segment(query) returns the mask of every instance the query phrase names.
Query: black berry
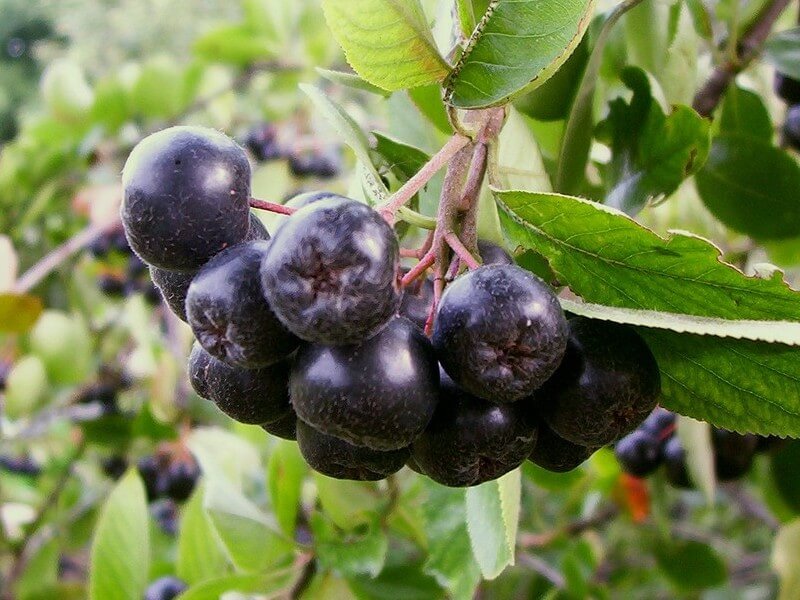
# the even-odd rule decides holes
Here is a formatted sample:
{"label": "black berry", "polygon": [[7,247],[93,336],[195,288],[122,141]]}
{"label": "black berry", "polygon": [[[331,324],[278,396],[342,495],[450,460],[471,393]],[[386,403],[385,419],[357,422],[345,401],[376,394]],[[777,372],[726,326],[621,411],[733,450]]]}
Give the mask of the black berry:
{"label": "black berry", "polygon": [[356,201],[340,197],[333,197],[313,203],[297,211],[276,231],[262,264],[262,284],[269,304],[287,328],[304,340],[328,344],[356,343],[376,334],[396,312],[400,299],[397,282],[399,255],[398,241],[390,227],[376,211]]}
{"label": "black berry", "polygon": [[147,456],[140,459],[137,463],[137,468],[145,487],[146,496],[149,503],[156,499],[163,496],[166,490],[167,482],[165,475],[165,466],[157,456]]}
{"label": "black berry", "polygon": [[660,376],[658,366],[647,345],[632,328],[608,322],[576,317],[569,320],[569,344],[563,361],[557,372],[537,394],[537,400],[545,420],[557,434],[572,442],[584,445],[598,447],[611,443],[634,430],[656,406],[660,390]]}
{"label": "black berry", "polygon": [[300,420],[297,423],[297,441],[300,451],[311,468],[327,476],[340,479],[371,481],[382,479],[400,470],[409,456],[409,449],[405,448],[389,451],[379,451],[364,447],[357,447],[339,438],[322,433]]}
{"label": "black berry", "polygon": [[645,477],[655,472],[661,463],[661,444],[658,437],[642,429],[638,429],[619,440],[615,447],[615,454],[624,471],[637,477]]}
{"label": "black berry", "polygon": [[785,140],[788,145],[796,150],[800,151],[800,103],[789,108],[784,125],[783,130]]}
{"label": "black berry", "polygon": [[262,424],[261,427],[268,433],[277,437],[288,440],[296,440],[297,435],[296,431],[298,419],[293,409],[284,416],[273,422]]}
{"label": "black berry", "polygon": [[475,397],[458,388],[443,372],[440,388],[440,400],[432,420],[421,436],[412,445],[413,465],[420,471],[439,483],[453,487],[471,486],[495,479],[518,467],[531,455],[537,441],[537,431],[534,421],[530,419],[524,402],[504,404],[494,404]]}
{"label": "black berry", "polygon": [[209,353],[223,361],[248,368],[262,367],[282,360],[295,350],[300,341],[284,327],[275,315],[263,295],[259,274],[261,262],[272,242],[256,240],[235,246],[220,253],[201,269],[193,279],[189,287],[186,300],[187,319],[198,341]]}
{"label": "black berry", "polygon": [[535,447],[529,457],[530,461],[549,471],[560,473],[568,472],[576,468],[586,461],[596,450],[570,442],[555,434],[545,423],[540,423],[538,427],[538,434]]}
{"label": "black berry", "polygon": [[712,439],[715,457],[715,468],[718,479],[722,481],[728,481],[738,479],[746,475],[751,468],[758,443],[757,436],[749,434],[741,434],[717,428],[712,428]]}
{"label": "black berry", "polygon": [[122,177],[124,192],[121,216],[131,248],[147,263],[162,268],[180,271],[191,271],[200,267],[218,252],[243,240],[247,233],[249,224],[250,167],[244,151],[229,138],[215,130],[195,127],[172,127],[148,136],[133,149],[125,165]]}
{"label": "black berry", "polygon": [[188,368],[190,382],[198,395],[214,402],[222,412],[241,423],[254,424],[272,423],[287,416],[291,411],[288,390],[289,363],[283,362],[259,369],[247,369],[229,365],[215,358],[196,343],[190,355]]}
{"label": "black berry", "polygon": [[669,483],[678,488],[689,489],[694,488],[689,475],[686,460],[685,452],[678,436],[674,436],[665,443],[663,450],[664,473]]}
{"label": "black berry", "polygon": [[145,592],[144,600],[173,600],[178,597],[181,593],[187,589],[187,585],[182,580],[172,576],[166,576],[155,580],[150,584]]}
{"label": "black berry", "polygon": [[173,313],[179,317],[183,321],[187,322],[186,307],[186,298],[189,287],[194,277],[195,273],[189,272],[188,273],[171,271],[150,266],[150,276],[153,282],[160,292],[161,296]]}
{"label": "black berry", "polygon": [[166,473],[166,478],[165,495],[175,501],[180,503],[186,501],[190,496],[195,487],[201,473],[200,468],[196,461],[193,458],[189,460],[176,460],[171,463]]}
{"label": "black berry", "polygon": [[675,413],[661,407],[657,407],[642,423],[639,428],[660,439],[665,439],[671,435],[675,428],[676,417]]}
{"label": "black berry", "polygon": [[511,255],[498,245],[485,240],[478,240],[477,245],[479,254],[482,260],[483,264],[490,264],[511,265],[515,264]]}
{"label": "black berry", "polygon": [[423,331],[429,315],[434,298],[434,288],[432,279],[426,278],[415,285],[413,284],[403,290],[401,301],[398,311],[398,314],[408,319]]}
{"label": "black berry", "polygon": [[562,310],[553,292],[541,279],[518,267],[507,265],[483,266],[456,279],[446,290],[438,307],[432,340],[444,369],[460,387],[474,395],[495,402],[512,402],[528,396],[551,376],[561,362],[567,342],[567,324]]}
{"label": "black berry", "polygon": [[298,417],[324,433],[341,438],[353,444],[380,450],[393,450],[408,446],[426,427],[434,411],[438,396],[439,370],[432,348],[426,337],[408,320],[398,317],[377,335],[359,345],[337,346],[308,345],[299,349],[290,378],[290,395]]}
{"label": "black berry", "polygon": [[251,212],[249,219],[250,222],[247,234],[244,241],[261,240],[269,240],[271,236],[263,222]]}
{"label": "black berry", "polygon": [[126,471],[128,467],[128,460],[123,456],[116,455],[103,459],[102,463],[102,469],[105,475],[114,480],[118,480]]}
{"label": "black berry", "polygon": [[800,104],[800,81],[776,71],[774,82],[774,88],[777,96],[783,100],[788,105]]}

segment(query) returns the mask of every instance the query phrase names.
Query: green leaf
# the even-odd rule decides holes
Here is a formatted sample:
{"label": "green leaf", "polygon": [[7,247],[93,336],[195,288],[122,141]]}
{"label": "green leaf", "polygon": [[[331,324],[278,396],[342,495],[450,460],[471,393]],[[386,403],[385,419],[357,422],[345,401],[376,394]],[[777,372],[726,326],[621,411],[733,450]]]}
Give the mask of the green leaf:
{"label": "green leaf", "polygon": [[234,564],[240,570],[254,572],[285,564],[290,560],[294,547],[293,543],[277,532],[277,526],[249,500],[231,486],[219,479],[213,485],[209,482],[204,504],[208,516]]}
{"label": "green leaf", "polygon": [[771,457],[769,475],[778,493],[787,506],[800,515],[800,479],[797,475],[797,466],[800,462],[800,441],[790,440],[783,448]]}
{"label": "green leaf", "polygon": [[466,489],[466,508],[467,528],[474,556],[485,579],[494,579],[502,573],[506,566],[514,564],[517,528],[519,519],[521,487],[521,474],[519,468],[496,480]]}
{"label": "green leaf", "polygon": [[426,119],[432,123],[440,132],[448,135],[452,134],[453,130],[448,118],[447,110],[442,98],[439,85],[429,85],[427,86],[422,86],[408,90],[408,95],[410,99]]}
{"label": "green leaf", "polygon": [[375,578],[363,576],[349,578],[348,583],[354,594],[361,600],[435,600],[444,598],[444,591],[439,587],[434,579],[422,573],[420,564],[405,565],[388,566]]}
{"label": "green leaf", "polygon": [[427,559],[423,567],[425,572],[430,575],[457,600],[472,600],[481,576],[480,569],[473,556],[470,540],[465,521],[466,517],[464,495],[462,490],[446,488],[432,482],[424,481],[428,496],[423,506],[429,543]]}
{"label": "green leaf", "polygon": [[763,140],[741,135],[722,134],[715,139],[707,164],[696,176],[697,189],[703,201],[712,213],[727,226],[761,240],[785,239],[800,235],[800,167],[788,153]]}
{"label": "green leaf", "polygon": [[5,333],[25,333],[34,325],[42,312],[44,307],[41,299],[35,296],[24,294],[0,293],[0,332]]}
{"label": "green leaf", "polygon": [[359,126],[342,107],[335,103],[316,87],[301,83],[300,88],[311,100],[317,108],[332,126],[342,141],[350,147],[365,170],[366,180],[368,191],[375,202],[382,202],[388,197],[388,192],[371,160],[369,143],[366,136]]}
{"label": "green leaf", "polygon": [[383,502],[383,497],[379,494],[376,483],[339,480],[315,473],[314,478],[316,484],[318,497],[324,513],[339,527],[343,529],[351,529],[372,522]]}
{"label": "green leaf", "polygon": [[295,443],[284,440],[278,440],[270,456],[267,466],[267,475],[268,487],[274,513],[283,532],[290,538],[294,537],[301,497],[302,485],[308,468]]}
{"label": "green leaf", "polygon": [[739,134],[761,139],[770,143],[774,135],[774,127],[767,108],[759,95],[755,93],[737,86],[731,86],[726,93],[723,104],[720,119],[720,131],[726,134]]}
{"label": "green leaf", "polygon": [[230,575],[203,582],[193,586],[179,596],[180,600],[218,600],[230,593],[268,595],[287,589],[291,583],[295,572],[288,569],[267,574],[247,575]]}
{"label": "green leaf", "polygon": [[338,528],[321,513],[315,513],[311,519],[311,526],[314,536],[317,557],[323,566],[343,576],[368,575],[375,578],[382,570],[388,553],[388,538],[378,518],[353,530],[345,531]]}
{"label": "green leaf", "polygon": [[414,176],[428,161],[430,157],[427,153],[413,146],[406,144],[380,132],[372,132],[376,142],[375,151],[390,169],[403,180],[407,180]]}
{"label": "green leaf", "polygon": [[645,72],[637,68],[627,68],[622,75],[623,83],[634,92],[630,103],[620,98],[610,102],[608,118],[598,125],[598,138],[608,143],[612,150],[612,158],[606,179],[607,194],[604,203],[630,214],[637,214],[648,202],[671,195],[684,179],[698,170],[707,158],[709,147],[709,123],[687,106],[677,106],[669,116],[665,116],[658,104],[651,95],[650,84]]}
{"label": "green leaf", "polygon": [[385,97],[390,96],[389,92],[366,81],[357,74],[339,71],[336,71],[320,68],[315,69],[321,76],[330,81],[337,84],[354,89],[364,91]]}
{"label": "green leaf", "polygon": [[14,591],[18,600],[39,600],[55,587],[59,578],[59,570],[60,548],[58,539],[52,539],[39,548],[27,563],[25,569],[15,587]]}
{"label": "green leaf", "polygon": [[589,23],[594,6],[594,0],[566,0],[556,3],[545,0],[493,0],[471,37],[464,53],[447,79],[445,100],[453,106],[466,109],[487,107],[506,103],[514,96],[539,86],[546,82],[570,56],[581,40]]}
{"label": "green leaf", "polygon": [[708,423],[685,417],[679,416],[677,424],[677,434],[686,453],[686,461],[689,474],[692,481],[704,494],[709,505],[713,505],[716,489],[716,480],[714,454],[712,444],[710,427]]}
{"label": "green leaf", "polygon": [[148,583],[150,551],[148,513],[144,487],[135,469],[130,469],[111,492],[102,510],[96,526],[91,552],[89,580],[89,600],[141,600]]}
{"label": "green leaf", "polygon": [[[536,251],[547,257],[558,278],[586,300],[614,306],[732,319],[800,321],[799,296],[778,278],[764,279],[749,278],[719,260],[719,251],[703,239],[676,233],[665,240],[614,209],[579,199],[553,194],[510,192],[495,192],[506,233],[511,242]],[[664,404],[673,410],[732,430],[781,435],[800,435],[800,369],[795,348],[787,345],[677,333],[664,330],[640,328],[657,358],[662,374],[662,393]]]}
{"label": "green leaf", "polygon": [[181,517],[176,566],[178,576],[190,585],[200,583],[217,577],[226,570],[227,562],[227,556],[203,507],[203,490],[199,487],[185,505]]}
{"label": "green leaf", "polygon": [[410,88],[441,81],[449,71],[449,67],[439,54],[419,0],[323,0],[322,4],[328,24],[335,38],[344,50],[348,62],[362,78],[381,88],[392,91]]}
{"label": "green leaf", "polygon": [[779,72],[796,79],[800,80],[800,27],[796,27],[772,35],[768,40],[765,46],[765,58],[774,65]]}
{"label": "green leaf", "polygon": [[704,589],[717,586],[725,582],[727,575],[727,570],[724,562],[718,554],[712,547],[697,541],[681,541],[669,543],[659,543],[655,549],[656,557],[661,570],[677,588],[688,591]]}
{"label": "green leaf", "polygon": [[225,24],[217,27],[197,38],[194,43],[194,52],[199,56],[210,60],[229,63],[241,66],[246,66],[255,62],[269,59],[277,55],[280,49],[275,39],[263,33],[252,29],[246,25],[236,24]]}
{"label": "green leaf", "polygon": [[781,528],[775,538],[771,559],[774,570],[778,573],[780,580],[780,591],[779,600],[790,600],[800,597],[800,518],[787,524]]}

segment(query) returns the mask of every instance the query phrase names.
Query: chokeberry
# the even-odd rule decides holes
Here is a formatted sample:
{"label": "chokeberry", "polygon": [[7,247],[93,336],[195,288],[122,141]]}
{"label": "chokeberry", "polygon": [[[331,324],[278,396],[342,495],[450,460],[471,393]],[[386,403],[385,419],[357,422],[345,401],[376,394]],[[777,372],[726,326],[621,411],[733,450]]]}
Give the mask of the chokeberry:
{"label": "chokeberry", "polygon": [[634,430],[656,406],[660,390],[660,375],[657,363],[645,342],[632,328],[612,323],[575,317],[569,320],[569,344],[563,361],[555,374],[537,394],[537,401],[547,423],[561,437],[578,444],[599,447],[615,441]]}
{"label": "chokeberry", "polygon": [[758,436],[756,450],[757,453],[767,453],[775,451],[784,446],[786,440],[776,436]]}
{"label": "chokeberry", "polygon": [[262,424],[261,427],[268,433],[277,437],[288,440],[297,440],[297,434],[296,432],[298,419],[292,408],[286,415],[272,422]]}
{"label": "chokeberry", "polygon": [[573,470],[586,461],[597,450],[569,442],[555,433],[544,423],[540,422],[538,426],[538,434],[535,447],[530,455],[529,460],[540,467],[552,472],[563,473]]}
{"label": "chokeberry", "polygon": [[453,487],[473,486],[495,479],[520,466],[531,454],[536,444],[537,436],[536,424],[529,416],[525,402],[494,404],[471,395],[460,388],[442,371],[439,403],[430,424],[412,445],[413,465],[420,471],[438,483]]}
{"label": "chokeberry", "polygon": [[198,479],[201,473],[200,468],[196,461],[193,458],[189,460],[176,460],[171,463],[166,473],[166,484],[164,492],[166,496],[179,503],[186,501],[190,496],[196,485]]}
{"label": "chokeberry", "polygon": [[796,150],[800,151],[800,104],[797,104],[790,107],[786,115],[786,118],[783,129],[784,137],[787,144]]}
{"label": "chokeberry", "polygon": [[673,436],[667,441],[662,450],[665,475],[670,484],[678,488],[691,489],[693,485],[688,472],[685,452],[678,436]]}
{"label": "chokeberry", "polygon": [[258,162],[265,162],[275,160],[282,158],[284,153],[279,144],[277,138],[277,130],[273,125],[266,123],[254,126],[248,133],[245,140],[245,144],[247,148]]}
{"label": "chokeberry", "polygon": [[774,82],[774,87],[776,95],[783,100],[786,104],[791,105],[800,104],[800,81],[782,73],[776,71]]}
{"label": "chokeberry", "polygon": [[121,278],[111,274],[103,275],[98,278],[98,287],[103,294],[112,297],[122,297],[126,295],[126,282]]}
{"label": "chokeberry", "polygon": [[186,298],[190,284],[195,275],[193,272],[177,272],[150,266],[149,269],[151,279],[160,292],[163,299],[175,315],[185,322],[187,321],[186,308]]}
{"label": "chokeberry", "polygon": [[264,240],[269,240],[271,236],[263,222],[257,217],[251,213],[249,218],[250,222],[248,232],[243,241]]}
{"label": "chokeberry", "polygon": [[642,429],[638,429],[619,440],[615,447],[615,454],[624,471],[637,477],[645,477],[655,472],[662,462],[661,445],[658,437]]}
{"label": "chokeberry", "polygon": [[259,274],[261,263],[272,241],[254,240],[230,248],[220,253],[205,265],[194,277],[187,292],[186,307],[188,321],[199,343],[212,355],[228,363],[249,368],[256,368],[273,364],[285,358],[297,348],[299,340],[283,326],[271,309],[263,294]]}
{"label": "chokeberry", "polygon": [[398,314],[408,319],[423,331],[434,299],[434,288],[433,279],[427,278],[419,282],[417,286],[412,285],[405,288],[402,294],[400,305],[398,310]]}
{"label": "chokeberry", "polygon": [[142,458],[137,462],[137,468],[144,485],[148,502],[151,502],[165,494],[167,482],[165,475],[165,466],[159,458],[159,457],[150,455]]}
{"label": "chokeberry", "polygon": [[486,240],[478,240],[477,244],[478,252],[482,260],[483,264],[490,264],[511,265],[515,264],[513,259],[508,252],[498,245]]}
{"label": "chokeberry", "polygon": [[247,369],[229,365],[217,359],[196,343],[190,355],[188,368],[190,382],[198,395],[214,402],[221,411],[239,422],[250,424],[262,424],[275,422],[285,417],[292,411],[288,391],[289,364],[285,361],[259,369]]}
{"label": "chokeberry", "polygon": [[0,456],[0,468],[12,473],[23,475],[36,476],[40,475],[42,470],[41,466],[30,456],[20,456],[16,457]]}
{"label": "chokeberry", "polygon": [[364,446],[379,450],[394,450],[408,446],[426,427],[434,411],[438,397],[439,371],[432,347],[421,331],[406,319],[397,317],[377,335],[358,345],[340,346],[306,345],[299,350],[290,376],[290,396],[298,417],[324,433],[338,437],[358,446]]}
{"label": "chokeberry", "polygon": [[118,480],[124,474],[128,467],[128,461],[124,456],[116,455],[102,459],[102,467],[103,473],[113,480]]}
{"label": "chokeberry", "polygon": [[397,281],[399,258],[398,241],[393,231],[378,213],[365,205],[343,197],[331,197],[314,203],[297,211],[276,231],[263,261],[261,271],[263,288],[269,304],[287,328],[304,340],[326,344],[357,343],[377,333],[397,311],[400,299]]}
{"label": "chokeberry", "polygon": [[161,268],[179,271],[191,271],[200,267],[218,252],[243,240],[247,233],[249,224],[250,167],[245,152],[228,137],[212,129],[182,126],[169,128],[146,137],[132,151],[124,167],[122,178],[124,193],[121,215],[127,237],[133,250],[147,263]]}
{"label": "chokeberry", "polygon": [[758,443],[757,436],[750,434],[741,434],[717,428],[712,428],[712,438],[715,460],[715,469],[718,480],[727,481],[738,479],[744,476],[751,468]]}
{"label": "chokeberry", "polygon": [[463,389],[481,398],[495,402],[512,402],[528,396],[549,378],[561,362],[567,343],[567,326],[564,314],[554,293],[541,279],[514,265],[486,265],[459,277],[446,289],[438,308],[432,338],[439,359],[448,375]]}
{"label": "chokeberry", "polygon": [[145,592],[144,600],[173,600],[186,590],[187,586],[184,581],[176,577],[170,576],[164,576],[152,582],[148,587]]}
{"label": "chokeberry", "polygon": [[408,447],[389,451],[381,451],[355,446],[344,440],[321,432],[300,420],[297,421],[297,440],[298,446],[307,463],[316,471],[333,478],[341,479],[371,481],[382,479],[400,470],[409,456]]}
{"label": "chokeberry", "polygon": [[639,428],[662,440],[670,436],[675,428],[676,417],[675,413],[661,407],[657,407],[642,423]]}

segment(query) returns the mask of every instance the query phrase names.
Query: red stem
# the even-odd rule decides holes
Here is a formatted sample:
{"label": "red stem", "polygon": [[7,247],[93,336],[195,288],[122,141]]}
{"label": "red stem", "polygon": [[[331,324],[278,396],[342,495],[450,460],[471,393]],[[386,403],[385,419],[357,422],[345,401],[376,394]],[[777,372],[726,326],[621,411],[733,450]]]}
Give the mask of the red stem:
{"label": "red stem", "polygon": [[249,203],[250,207],[279,214],[287,215],[291,215],[298,210],[292,207],[288,207],[283,205],[263,200],[255,198],[250,198]]}
{"label": "red stem", "polygon": [[421,276],[428,268],[434,264],[436,258],[436,254],[430,250],[419,262],[418,264],[408,271],[401,281],[401,286],[405,287]]}
{"label": "red stem", "polygon": [[470,270],[474,270],[481,266],[480,264],[464,245],[454,232],[449,232],[444,235],[445,240],[459,258],[467,265]]}

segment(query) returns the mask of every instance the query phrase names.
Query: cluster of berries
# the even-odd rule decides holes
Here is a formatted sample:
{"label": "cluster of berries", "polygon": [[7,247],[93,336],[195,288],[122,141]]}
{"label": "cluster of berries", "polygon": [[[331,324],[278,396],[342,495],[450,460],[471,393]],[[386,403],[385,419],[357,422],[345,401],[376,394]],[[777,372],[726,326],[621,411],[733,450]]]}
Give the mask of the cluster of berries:
{"label": "cluster of berries", "polygon": [[800,81],[789,76],[778,72],[775,76],[775,93],[788,105],[788,109],[783,128],[783,139],[785,144],[796,150],[800,151]]}
{"label": "cluster of berries", "polygon": [[162,448],[152,455],[141,458],[137,463],[137,468],[144,484],[148,501],[152,502],[162,498],[168,498],[178,503],[185,502],[190,496],[195,487],[201,473],[199,465],[191,454],[181,448],[177,452],[169,448]]}
{"label": "cluster of berries", "polygon": [[[113,298],[127,297],[136,293],[141,293],[149,304],[154,306],[160,304],[160,295],[147,274],[147,266],[131,249],[121,227],[104,233],[96,238],[88,248],[91,255],[96,259],[104,263],[103,271],[97,281],[99,289],[106,295]],[[114,263],[118,256],[124,258],[126,264],[121,268],[116,267]]]}
{"label": "cluster of berries", "polygon": [[658,366],[647,345],[632,328],[578,317],[567,320],[551,287],[517,265],[499,248],[483,243],[484,265],[456,278],[446,289],[437,306],[430,340],[418,324],[431,282],[423,282],[416,293],[402,291],[399,244],[395,231],[375,210],[354,200],[334,195],[312,195],[270,235],[249,212],[250,170],[246,155],[233,141],[216,131],[178,126],[147,137],[132,152],[123,171],[124,200],[121,215],[131,247],[148,265],[169,306],[190,325],[197,341],[189,359],[190,380],[197,393],[240,422],[260,425],[275,435],[296,440],[309,466],[331,477],[365,480],[382,479],[407,465],[447,486],[471,486],[502,476],[528,459],[556,471],[575,467],[597,449],[632,431],[655,407],[661,387]]}
{"label": "cluster of berries", "polygon": [[281,142],[278,130],[275,126],[267,123],[263,123],[251,128],[243,142],[257,162],[268,162],[276,160],[287,160],[290,171],[297,178],[315,177],[319,179],[329,179],[338,176],[341,170],[341,155],[337,148],[297,150]]}
{"label": "cluster of berries", "polygon": [[[665,478],[674,486],[680,488],[693,488],[686,462],[686,454],[679,437],[675,434],[676,428],[676,415],[665,409],[658,408],[634,431],[620,440],[615,446],[615,453],[622,467],[628,474],[642,478],[653,474],[663,465]],[[714,427],[711,432],[716,477],[720,481],[729,481],[743,478],[750,469],[756,454],[773,450],[782,442],[779,438],[758,436],[751,434],[741,434]]]}

